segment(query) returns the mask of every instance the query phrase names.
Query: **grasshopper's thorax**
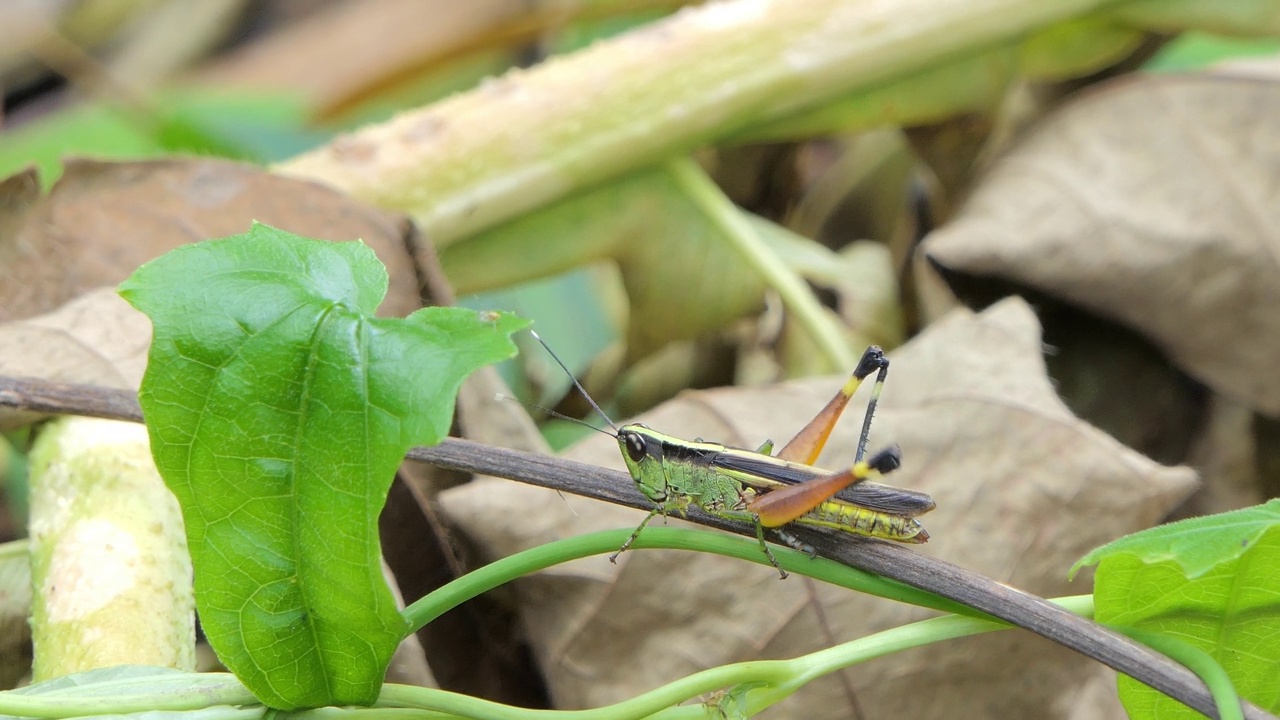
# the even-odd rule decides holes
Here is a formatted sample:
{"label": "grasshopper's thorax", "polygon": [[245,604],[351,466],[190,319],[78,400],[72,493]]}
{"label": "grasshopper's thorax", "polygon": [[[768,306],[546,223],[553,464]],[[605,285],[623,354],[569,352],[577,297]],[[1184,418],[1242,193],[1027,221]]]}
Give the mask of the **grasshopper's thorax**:
{"label": "grasshopper's thorax", "polygon": [[617,434],[617,440],[629,472],[641,492],[649,499],[660,504],[667,500],[667,483],[662,465],[663,457],[663,443],[661,435],[641,424],[629,424],[621,428]]}

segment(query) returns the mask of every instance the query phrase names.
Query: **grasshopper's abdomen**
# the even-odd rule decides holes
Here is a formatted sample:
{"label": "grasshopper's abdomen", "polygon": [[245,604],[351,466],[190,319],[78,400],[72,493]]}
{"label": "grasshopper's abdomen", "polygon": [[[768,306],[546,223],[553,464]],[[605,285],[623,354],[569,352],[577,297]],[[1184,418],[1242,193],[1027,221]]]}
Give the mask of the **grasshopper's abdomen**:
{"label": "grasshopper's abdomen", "polygon": [[900,542],[917,544],[927,542],[929,535],[923,526],[912,518],[877,511],[838,501],[828,501],[795,520],[799,524],[831,528],[857,534]]}

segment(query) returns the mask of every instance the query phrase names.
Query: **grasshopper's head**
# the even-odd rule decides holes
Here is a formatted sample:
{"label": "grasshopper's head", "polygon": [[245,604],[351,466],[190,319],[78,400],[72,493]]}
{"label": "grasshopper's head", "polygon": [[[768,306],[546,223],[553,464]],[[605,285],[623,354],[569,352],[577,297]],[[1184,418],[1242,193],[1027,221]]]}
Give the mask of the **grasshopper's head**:
{"label": "grasshopper's head", "polygon": [[652,430],[642,424],[629,424],[618,430],[616,437],[625,463],[639,490],[648,498],[656,503],[663,503],[667,498],[667,484],[662,465],[663,453],[663,445],[660,436]]}

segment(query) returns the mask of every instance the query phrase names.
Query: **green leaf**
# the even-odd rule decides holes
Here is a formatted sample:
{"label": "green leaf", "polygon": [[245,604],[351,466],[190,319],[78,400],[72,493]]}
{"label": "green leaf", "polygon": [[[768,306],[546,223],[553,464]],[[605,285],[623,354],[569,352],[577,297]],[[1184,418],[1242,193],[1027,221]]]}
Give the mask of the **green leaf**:
{"label": "green leaf", "polygon": [[1273,37],[1231,37],[1204,32],[1191,31],[1182,33],[1165,44],[1143,65],[1143,70],[1153,72],[1186,73],[1204,69],[1215,64],[1237,59],[1273,56],[1280,48],[1280,41]]}
{"label": "green leaf", "polygon": [[[1095,583],[1096,619],[1101,623],[1151,630],[1205,651],[1224,668],[1240,695],[1273,712],[1280,710],[1280,688],[1274,680],[1280,675],[1280,572],[1280,501],[1274,500],[1262,506],[1179,522],[1131,535],[1092,552],[1076,566],[1099,562]],[[1200,717],[1194,711],[1146,686],[1122,676],[1119,693],[1131,717]]]}
{"label": "green leaf", "polygon": [[426,308],[400,320],[372,317],[387,288],[387,273],[369,248],[359,242],[331,243],[308,240],[260,224],[243,235],[185,246],[143,266],[120,287],[121,295],[152,318],[155,332],[140,396],[158,468],[181,503],[195,569],[197,605],[204,629],[220,658],[265,704],[282,709],[373,702],[392,652],[408,629],[381,574],[377,520],[396,468],[410,445],[438,443],[450,427],[456,394],[464,377],[478,367],[514,354],[509,335],[526,323],[515,316],[454,308]]}
{"label": "green leaf", "polygon": [[1092,565],[1109,556],[1131,554],[1148,563],[1167,561],[1175,562],[1189,578],[1197,578],[1222,563],[1239,557],[1253,546],[1262,534],[1280,523],[1280,499],[1259,506],[1167,524],[1120,538],[1092,551],[1074,565],[1070,572],[1072,576],[1082,567]]}
{"label": "green leaf", "polygon": [[74,106],[48,115],[32,123],[0,135],[0,178],[33,164],[37,166],[42,185],[49,188],[62,173],[62,159],[69,155],[87,155],[102,158],[148,158],[174,153],[183,153],[260,160],[284,159],[319,143],[324,136],[307,129],[302,100],[283,95],[212,92],[205,90],[198,92],[169,92],[156,97],[152,116],[101,105]]}

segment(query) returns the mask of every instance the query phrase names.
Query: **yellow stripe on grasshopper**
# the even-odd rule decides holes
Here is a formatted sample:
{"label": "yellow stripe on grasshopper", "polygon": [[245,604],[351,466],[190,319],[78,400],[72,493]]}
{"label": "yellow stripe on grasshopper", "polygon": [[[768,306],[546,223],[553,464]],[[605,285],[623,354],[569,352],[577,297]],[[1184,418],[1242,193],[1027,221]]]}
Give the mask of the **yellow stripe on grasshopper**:
{"label": "yellow stripe on grasshopper", "polygon": [[930,536],[924,527],[914,518],[892,515],[841,502],[824,502],[818,507],[796,520],[796,524],[830,528],[903,543],[918,544],[927,542]]}

